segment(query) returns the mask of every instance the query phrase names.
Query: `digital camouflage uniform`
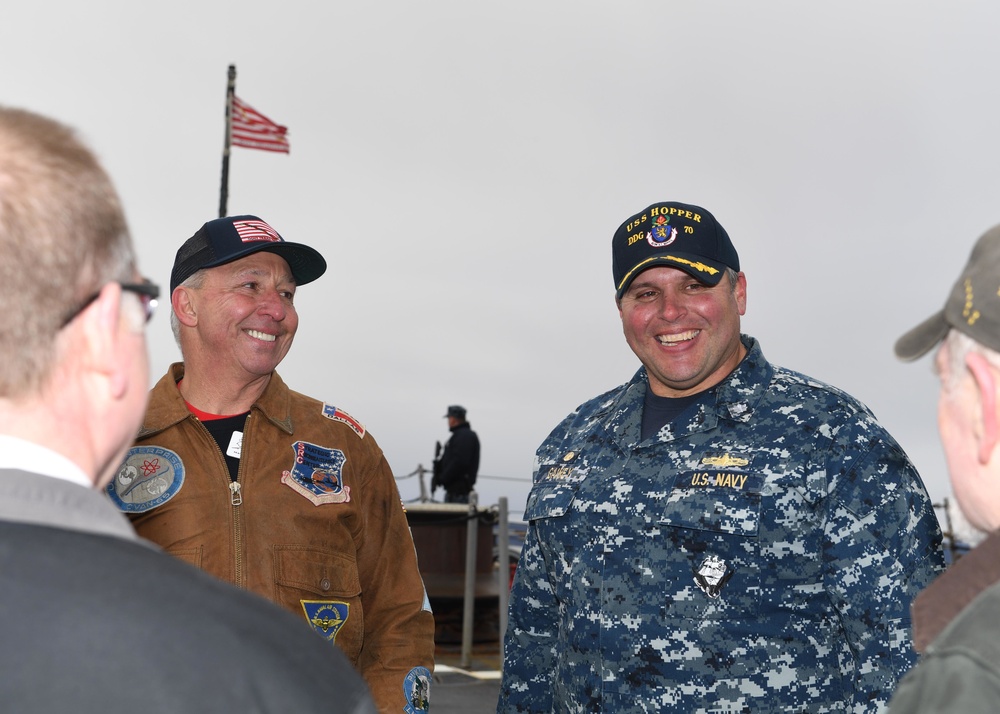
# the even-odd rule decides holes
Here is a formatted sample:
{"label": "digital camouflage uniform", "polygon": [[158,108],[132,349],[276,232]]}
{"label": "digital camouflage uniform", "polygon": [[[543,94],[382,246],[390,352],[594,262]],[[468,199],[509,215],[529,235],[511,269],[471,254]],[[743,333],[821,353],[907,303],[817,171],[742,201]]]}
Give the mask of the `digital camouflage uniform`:
{"label": "digital camouflage uniform", "polygon": [[524,514],[529,526],[512,593],[498,712],[870,712],[883,710],[897,680],[913,663],[908,610],[912,598],[943,569],[940,529],[924,486],[905,454],[864,405],[843,392],[767,362],[755,340],[743,336],[749,354],[726,380],[707,391],[692,413],[640,443],[642,410],[648,382],[644,368],[628,383],[582,405],[551,433],[536,454],[534,481]]}

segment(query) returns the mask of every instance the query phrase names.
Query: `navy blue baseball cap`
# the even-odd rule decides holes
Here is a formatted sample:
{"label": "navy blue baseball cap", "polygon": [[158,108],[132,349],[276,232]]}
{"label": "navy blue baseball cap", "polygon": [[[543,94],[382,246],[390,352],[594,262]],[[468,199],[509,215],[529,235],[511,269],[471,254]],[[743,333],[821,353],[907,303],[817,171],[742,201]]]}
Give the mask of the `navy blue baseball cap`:
{"label": "navy blue baseball cap", "polygon": [[652,205],[623,222],[613,236],[613,274],[617,299],[621,297],[637,275],[648,268],[665,266],[681,269],[705,284],[717,285],[727,268],[740,271],[739,257],[726,231],[710,212],[700,206],[676,202],[660,202]]}
{"label": "navy blue baseball cap", "polygon": [[297,285],[302,285],[314,281],[324,273],[327,267],[326,261],[318,251],[306,245],[287,242],[266,222],[254,215],[241,215],[216,219],[207,222],[178,249],[170,278],[170,293],[198,270],[220,266],[260,251],[275,253],[287,262]]}

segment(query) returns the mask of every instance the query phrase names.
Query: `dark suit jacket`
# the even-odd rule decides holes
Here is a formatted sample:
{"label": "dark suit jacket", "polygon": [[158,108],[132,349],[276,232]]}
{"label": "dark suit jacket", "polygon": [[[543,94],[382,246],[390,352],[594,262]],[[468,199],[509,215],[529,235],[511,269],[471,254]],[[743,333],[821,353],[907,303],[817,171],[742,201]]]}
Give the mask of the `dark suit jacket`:
{"label": "dark suit jacket", "polygon": [[225,584],[166,554],[137,537],[125,518],[99,492],[53,478],[20,471],[0,471],[0,710],[25,714],[60,712],[115,714],[287,712],[367,714],[375,711],[364,684],[340,651],[321,639],[297,618],[258,597]]}

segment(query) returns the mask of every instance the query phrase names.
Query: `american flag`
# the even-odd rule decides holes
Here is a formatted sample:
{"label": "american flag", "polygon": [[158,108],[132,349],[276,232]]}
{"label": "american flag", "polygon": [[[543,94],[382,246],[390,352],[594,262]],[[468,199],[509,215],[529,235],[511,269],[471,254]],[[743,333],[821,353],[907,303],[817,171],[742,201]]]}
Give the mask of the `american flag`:
{"label": "american flag", "polygon": [[287,136],[287,127],[277,124],[238,98],[233,94],[231,117],[231,144],[242,147],[276,152],[289,153],[289,144]]}
{"label": "american flag", "polygon": [[234,221],[233,225],[243,243],[260,241],[271,242],[282,241],[280,235],[268,224],[261,220],[242,220],[238,221]]}

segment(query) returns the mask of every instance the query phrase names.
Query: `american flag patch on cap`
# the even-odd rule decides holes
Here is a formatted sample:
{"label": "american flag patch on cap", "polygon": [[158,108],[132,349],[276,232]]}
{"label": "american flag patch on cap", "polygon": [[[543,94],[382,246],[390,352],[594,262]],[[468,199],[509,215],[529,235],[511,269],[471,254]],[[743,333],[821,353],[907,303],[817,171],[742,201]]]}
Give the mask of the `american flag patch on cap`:
{"label": "american flag patch on cap", "polygon": [[232,223],[240,238],[243,243],[263,241],[270,242],[278,242],[282,241],[281,236],[268,224],[261,220],[239,220]]}

